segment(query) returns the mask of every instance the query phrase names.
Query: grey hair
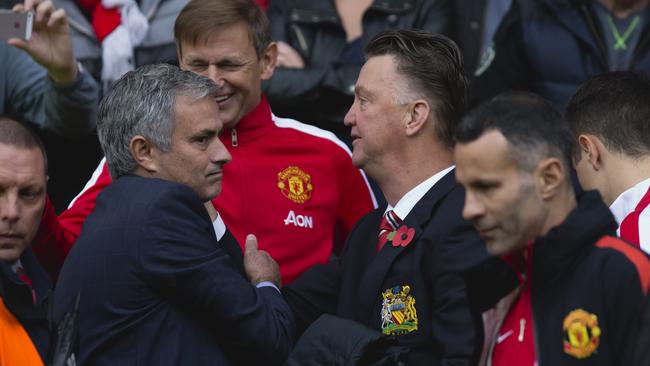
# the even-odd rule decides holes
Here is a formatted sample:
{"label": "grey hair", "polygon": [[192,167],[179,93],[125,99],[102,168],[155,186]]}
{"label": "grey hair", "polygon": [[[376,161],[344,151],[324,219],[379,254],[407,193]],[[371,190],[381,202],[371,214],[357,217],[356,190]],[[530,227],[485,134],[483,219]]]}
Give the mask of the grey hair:
{"label": "grey hair", "polygon": [[188,97],[193,101],[208,97],[216,97],[217,87],[210,79],[168,64],[146,65],[125,74],[116,82],[99,105],[97,121],[97,129],[100,143],[106,158],[108,169],[113,180],[126,174],[133,173],[138,166],[130,150],[130,142],[133,136],[141,135],[162,151],[170,151],[175,119],[175,100],[180,95]]}

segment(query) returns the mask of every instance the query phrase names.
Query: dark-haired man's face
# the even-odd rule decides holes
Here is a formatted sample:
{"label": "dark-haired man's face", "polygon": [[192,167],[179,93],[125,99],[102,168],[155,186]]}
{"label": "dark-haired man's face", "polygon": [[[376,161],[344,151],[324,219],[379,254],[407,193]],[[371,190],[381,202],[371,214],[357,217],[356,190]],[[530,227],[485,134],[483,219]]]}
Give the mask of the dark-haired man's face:
{"label": "dark-haired man's face", "polygon": [[209,78],[219,87],[217,102],[219,106],[220,114],[225,128],[232,128],[237,125],[240,119],[250,112],[261,102],[261,81],[272,77],[275,61],[275,55],[272,50],[275,45],[269,46],[263,55],[258,58],[248,27],[244,22],[239,22],[198,40],[195,44],[180,41],[179,60],[181,69],[191,71]]}
{"label": "dark-haired man's face", "polygon": [[539,196],[535,184],[534,173],[521,172],[504,136],[499,131],[490,131],[485,133],[475,141],[464,144],[460,143],[456,145],[454,156],[456,165],[456,179],[467,189],[463,214],[464,218],[472,222],[474,226],[486,243],[488,252],[492,255],[499,256],[523,250],[529,241],[539,235],[548,211]]}
{"label": "dark-haired man's face", "polygon": [[36,234],[39,226],[45,202],[46,186],[45,162],[41,151],[37,148],[23,148],[0,143],[0,260],[10,262],[18,260],[25,249],[29,246]]}

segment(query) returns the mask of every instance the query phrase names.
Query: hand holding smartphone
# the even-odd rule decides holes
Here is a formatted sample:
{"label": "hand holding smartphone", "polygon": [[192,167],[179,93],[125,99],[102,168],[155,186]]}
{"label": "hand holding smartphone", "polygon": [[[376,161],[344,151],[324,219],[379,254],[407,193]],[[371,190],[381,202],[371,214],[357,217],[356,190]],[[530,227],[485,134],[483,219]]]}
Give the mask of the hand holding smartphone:
{"label": "hand holding smartphone", "polygon": [[11,38],[16,38],[26,40],[30,39],[32,31],[33,17],[33,11],[23,12],[15,12],[10,10],[0,9],[0,39],[6,42]]}

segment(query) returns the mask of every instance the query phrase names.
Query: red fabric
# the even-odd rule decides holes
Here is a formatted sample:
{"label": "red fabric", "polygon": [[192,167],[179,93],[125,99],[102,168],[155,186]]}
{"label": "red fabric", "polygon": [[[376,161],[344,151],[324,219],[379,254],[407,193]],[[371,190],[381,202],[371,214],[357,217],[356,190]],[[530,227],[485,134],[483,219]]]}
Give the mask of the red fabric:
{"label": "red fabric", "polygon": [[121,24],[121,18],[119,8],[106,9],[101,3],[101,0],[77,0],[80,5],[83,8],[91,14],[91,23],[98,40],[101,42],[116,28]]}
{"label": "red fabric", "polygon": [[269,0],[255,0],[255,1],[261,8],[265,10],[267,9],[269,4]]}
{"label": "red fabric", "polygon": [[[377,253],[381,250],[387,241],[389,233],[397,229],[402,220],[391,210],[390,210],[383,215],[379,225],[379,233],[377,247]],[[393,221],[392,224],[388,217],[389,215]]]}
{"label": "red fabric", "polygon": [[83,191],[83,199],[76,200],[74,209],[65,211],[57,218],[54,208],[48,196],[38,232],[32,243],[32,250],[43,268],[55,282],[65,259],[79,234],[84,220],[94,209],[95,199],[102,189],[111,182],[106,165],[102,163],[100,171],[96,172],[97,180],[93,180],[94,184]]}
{"label": "red fabric", "polygon": [[528,246],[527,251],[528,255],[526,260],[522,257],[518,257],[516,261],[511,257],[506,260],[518,274],[520,282],[520,291],[517,298],[509,310],[502,324],[497,337],[493,351],[492,358],[492,366],[534,366],[536,359],[534,340],[531,294],[532,276],[532,246]]}
{"label": "red fabric", "polygon": [[[283,284],[287,284],[313,265],[327,262],[332,252],[337,250],[334,246],[334,233],[339,230],[344,239],[359,219],[374,208],[371,191],[359,169],[352,165],[350,154],[347,148],[335,143],[333,134],[300,124],[301,128],[327,135],[321,138],[289,126],[278,127],[271,118],[271,110],[264,97],[259,105],[239,122],[236,128],[237,146],[232,145],[232,130],[225,130],[220,137],[232,155],[232,162],[225,165],[221,194],[212,201],[228,228],[243,248],[247,234],[252,233],[257,236],[260,249],[266,250],[279,264]],[[38,256],[58,269],[80,232],[84,220],[94,209],[96,196],[112,181],[103,161],[90,182],[71,207],[59,216],[58,222],[50,223],[49,229],[54,229],[47,235],[54,240],[49,243],[34,243],[42,251],[57,252],[50,260],[44,256]],[[279,187],[279,174],[291,167],[296,167],[302,172],[308,174],[312,191],[309,199],[299,203],[287,198]]]}
{"label": "red fabric", "polygon": [[16,268],[16,273],[21,281],[28,285],[30,289],[31,290],[33,303],[36,304],[36,293],[34,288],[32,279],[29,277],[22,266],[20,266]]}
{"label": "red fabric", "polygon": [[603,236],[595,245],[601,248],[608,248],[616,250],[624,255],[633,263],[637,270],[644,295],[648,293],[650,285],[650,262],[644,252],[636,250],[627,243],[612,236]]}
{"label": "red fabric", "polygon": [[621,239],[622,238],[640,248],[639,223],[639,217],[646,208],[650,203],[650,187],[648,190],[639,202],[633,211],[626,216],[621,223],[620,228]]}

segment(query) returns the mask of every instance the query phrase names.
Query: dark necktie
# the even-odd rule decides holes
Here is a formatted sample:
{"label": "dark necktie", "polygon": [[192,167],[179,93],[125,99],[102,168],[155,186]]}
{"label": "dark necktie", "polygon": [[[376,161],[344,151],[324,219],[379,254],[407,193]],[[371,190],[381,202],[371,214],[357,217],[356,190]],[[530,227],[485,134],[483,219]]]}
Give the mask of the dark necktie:
{"label": "dark necktie", "polygon": [[391,232],[396,230],[401,223],[401,219],[395,214],[393,210],[390,210],[385,213],[380,222],[379,227],[379,231],[377,247],[378,253],[383,247],[388,240],[388,236]]}
{"label": "dark necktie", "polygon": [[32,280],[26,273],[24,267],[20,266],[18,266],[15,271],[21,281],[28,285],[31,291],[32,296],[32,300],[35,305],[36,302],[36,294],[35,289],[34,289]]}

